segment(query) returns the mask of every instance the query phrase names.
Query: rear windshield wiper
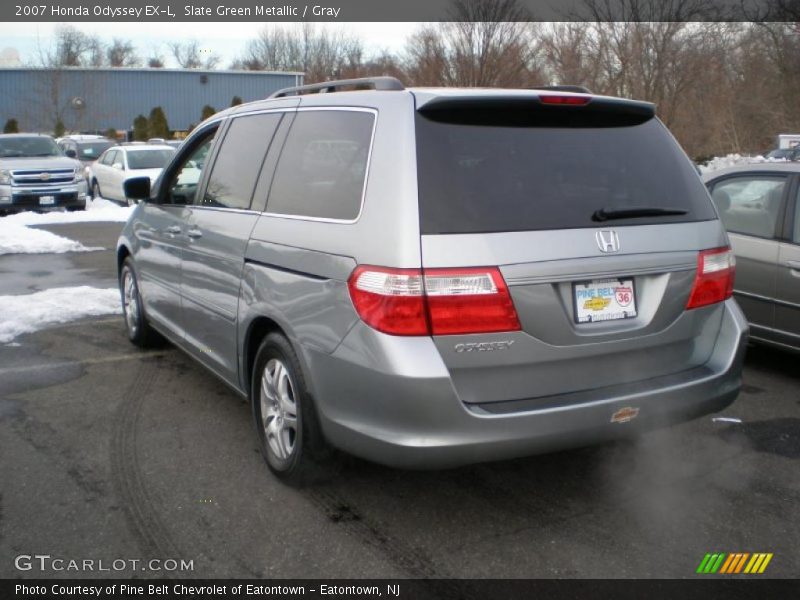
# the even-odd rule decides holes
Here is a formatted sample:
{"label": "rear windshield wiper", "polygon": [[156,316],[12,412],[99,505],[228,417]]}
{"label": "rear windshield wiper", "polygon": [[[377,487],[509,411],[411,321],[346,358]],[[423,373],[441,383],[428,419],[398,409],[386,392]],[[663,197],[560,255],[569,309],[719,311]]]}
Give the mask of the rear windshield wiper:
{"label": "rear windshield wiper", "polygon": [[676,208],[644,207],[610,208],[606,207],[595,211],[592,216],[592,220],[600,222],[609,220],[634,218],[643,217],[670,216],[683,215],[688,214],[688,210]]}

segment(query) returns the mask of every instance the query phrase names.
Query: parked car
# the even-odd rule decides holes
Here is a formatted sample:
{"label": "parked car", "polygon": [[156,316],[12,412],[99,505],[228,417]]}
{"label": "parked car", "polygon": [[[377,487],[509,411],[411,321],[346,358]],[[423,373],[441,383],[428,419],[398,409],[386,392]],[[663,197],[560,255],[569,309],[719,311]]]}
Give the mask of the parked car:
{"label": "parked car", "polygon": [[692,165],[648,103],[562,91],[449,89],[406,89],[394,78],[379,78],[290,88],[267,99],[225,110],[196,127],[152,189],[149,178],[127,180],[126,196],[142,199],[125,226],[118,243],[119,278],[127,333],[133,343],[144,347],[164,335],[250,400],[261,450],[272,472],[290,481],[302,481],[331,447],[388,465],[428,468],[502,459],[623,437],[723,409],[739,394],[747,321],[732,298],[733,255],[708,193]]}
{"label": "parked car", "polygon": [[128,204],[132,203],[124,193],[123,184],[128,178],[145,176],[154,182],[165,165],[175,152],[174,148],[164,145],[156,145],[122,145],[109,148],[91,167],[91,184],[92,196],[96,198],[100,197]]}
{"label": "parked car", "polygon": [[778,159],[782,159],[792,161],[800,161],[800,146],[796,146],[791,148],[781,148],[772,150],[765,154],[765,158]]}
{"label": "parked car", "polygon": [[57,209],[80,210],[85,209],[87,188],[80,161],[65,156],[52,137],[46,135],[22,133],[24,134],[0,134],[0,215],[28,210],[36,210],[40,211]]}
{"label": "parked car", "polygon": [[733,167],[705,173],[704,178],[727,231],[737,260],[737,272],[734,293],[750,323],[752,339],[781,347],[800,350],[800,205],[800,163],[768,164],[761,163]]}
{"label": "parked car", "polygon": [[91,179],[91,166],[100,156],[107,149],[117,144],[116,141],[102,136],[94,135],[71,135],[56,139],[58,145],[62,150],[66,156],[79,160],[83,166],[83,173],[88,186],[90,185]]}

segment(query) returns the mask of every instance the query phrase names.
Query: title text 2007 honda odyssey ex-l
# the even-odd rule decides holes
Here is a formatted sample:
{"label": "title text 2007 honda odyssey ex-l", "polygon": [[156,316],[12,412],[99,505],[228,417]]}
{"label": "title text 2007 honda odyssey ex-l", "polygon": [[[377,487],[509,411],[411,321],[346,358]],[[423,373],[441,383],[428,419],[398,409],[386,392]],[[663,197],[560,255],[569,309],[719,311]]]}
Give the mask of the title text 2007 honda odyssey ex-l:
{"label": "title text 2007 honda odyssey ex-l", "polygon": [[147,346],[159,333],[183,349],[250,400],[263,454],[273,472],[289,480],[301,477],[330,446],[385,464],[409,467],[446,466],[520,456],[625,436],[723,409],[738,396],[747,324],[731,296],[735,265],[723,227],[696,170],[647,103],[560,90],[405,89],[396,79],[380,78],[293,88],[219,113],[196,128],[151,190],[148,179],[129,180],[125,195],[142,200],[123,229],[118,248],[120,282],[129,339]]}

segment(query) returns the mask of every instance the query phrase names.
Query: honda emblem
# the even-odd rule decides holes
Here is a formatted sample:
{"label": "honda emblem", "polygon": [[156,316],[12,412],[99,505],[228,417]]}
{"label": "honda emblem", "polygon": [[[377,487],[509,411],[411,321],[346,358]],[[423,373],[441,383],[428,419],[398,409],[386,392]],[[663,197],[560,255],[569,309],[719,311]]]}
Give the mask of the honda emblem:
{"label": "honda emblem", "polygon": [[612,230],[601,230],[596,232],[596,242],[601,252],[608,253],[617,252],[620,248],[618,233]]}

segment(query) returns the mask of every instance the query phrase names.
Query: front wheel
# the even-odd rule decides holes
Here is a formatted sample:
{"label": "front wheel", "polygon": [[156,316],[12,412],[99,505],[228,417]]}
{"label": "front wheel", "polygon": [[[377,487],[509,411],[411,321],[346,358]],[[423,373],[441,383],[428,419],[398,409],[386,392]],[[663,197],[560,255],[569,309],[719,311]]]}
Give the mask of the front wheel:
{"label": "front wheel", "polygon": [[95,180],[92,184],[92,199],[95,200],[101,198],[101,193],[99,185],[97,181]]}
{"label": "front wheel", "polygon": [[289,341],[282,334],[274,333],[267,336],[262,343],[256,356],[250,391],[254,420],[258,435],[260,449],[271,471],[281,479],[293,485],[302,485],[316,481],[330,464],[330,452],[320,430],[311,396],[308,392],[298,359]]}
{"label": "front wheel", "polygon": [[157,347],[161,341],[161,337],[150,325],[145,314],[140,292],[136,273],[132,259],[128,257],[124,261],[119,280],[123,312],[129,339],[134,345],[144,348]]}

